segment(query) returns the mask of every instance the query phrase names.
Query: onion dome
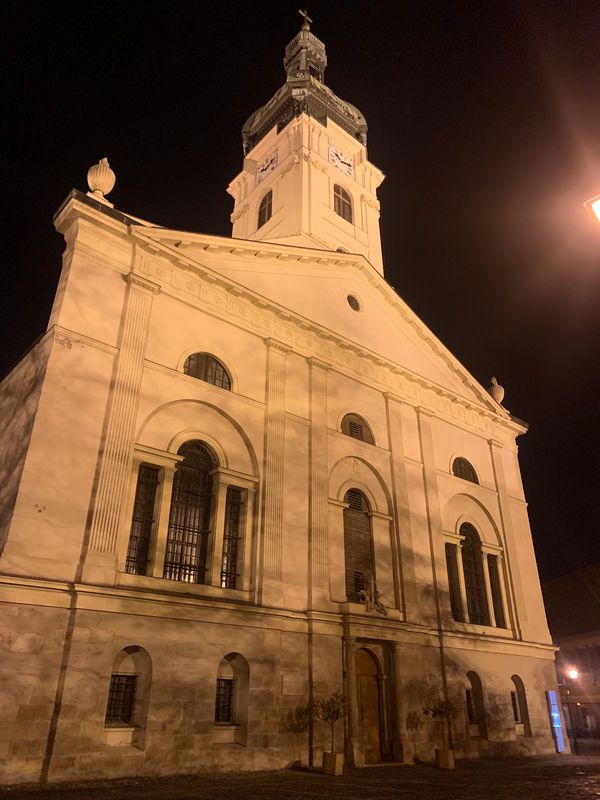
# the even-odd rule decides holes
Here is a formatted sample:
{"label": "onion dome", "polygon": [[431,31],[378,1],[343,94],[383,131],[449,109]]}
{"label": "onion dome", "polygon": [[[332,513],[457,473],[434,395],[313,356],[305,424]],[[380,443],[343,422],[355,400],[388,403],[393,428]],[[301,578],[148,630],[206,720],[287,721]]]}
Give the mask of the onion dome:
{"label": "onion dome", "polygon": [[304,113],[326,125],[329,118],[363,144],[367,143],[367,124],[364,116],[355,106],[339,98],[324,83],[324,74],[327,63],[325,45],[310,30],[310,20],[304,12],[300,12],[304,18],[301,29],[287,46],[283,63],[286,73],[286,82],[265,105],[256,110],[247,120],[242,129],[243,149],[246,155],[276,124],[279,132],[294,118]]}

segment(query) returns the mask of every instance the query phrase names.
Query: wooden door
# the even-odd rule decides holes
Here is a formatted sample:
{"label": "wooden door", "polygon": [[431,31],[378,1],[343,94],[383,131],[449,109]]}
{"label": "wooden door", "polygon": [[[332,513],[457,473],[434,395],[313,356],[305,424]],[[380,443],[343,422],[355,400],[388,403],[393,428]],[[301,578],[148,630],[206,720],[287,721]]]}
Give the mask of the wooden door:
{"label": "wooden door", "polygon": [[382,760],[381,749],[381,731],[380,700],[378,674],[378,666],[372,655],[364,649],[359,649],[355,657],[357,681],[357,698],[359,725],[359,742],[365,758],[365,763],[376,763]]}

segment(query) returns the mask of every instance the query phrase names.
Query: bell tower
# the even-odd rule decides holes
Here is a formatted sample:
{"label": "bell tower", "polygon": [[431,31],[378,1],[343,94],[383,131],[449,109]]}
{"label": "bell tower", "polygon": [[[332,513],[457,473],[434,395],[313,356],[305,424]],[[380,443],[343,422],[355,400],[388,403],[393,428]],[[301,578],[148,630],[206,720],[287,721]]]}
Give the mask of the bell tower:
{"label": "bell tower", "polygon": [[311,21],[305,12],[300,12],[304,19],[300,30],[285,49],[284,63],[286,81],[270,100],[249,117],[242,129],[244,156],[243,168],[227,189],[234,199],[232,237],[261,240],[335,251],[340,250],[364,255],[379,272],[383,273],[379,220],[379,203],[376,192],[384,177],[383,173],[367,159],[367,123],[361,112],[354,106],[338,97],[323,83],[327,60],[325,46],[310,30]]}

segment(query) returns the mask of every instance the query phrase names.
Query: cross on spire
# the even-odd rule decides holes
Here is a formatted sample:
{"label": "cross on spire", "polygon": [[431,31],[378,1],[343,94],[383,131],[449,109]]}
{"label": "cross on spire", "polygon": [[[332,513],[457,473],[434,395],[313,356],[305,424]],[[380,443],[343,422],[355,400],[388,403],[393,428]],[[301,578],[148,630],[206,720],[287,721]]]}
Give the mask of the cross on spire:
{"label": "cross on spire", "polygon": [[299,10],[298,12],[304,19],[303,24],[302,22],[301,30],[310,31],[310,25],[313,21],[308,15],[306,8],[305,10]]}

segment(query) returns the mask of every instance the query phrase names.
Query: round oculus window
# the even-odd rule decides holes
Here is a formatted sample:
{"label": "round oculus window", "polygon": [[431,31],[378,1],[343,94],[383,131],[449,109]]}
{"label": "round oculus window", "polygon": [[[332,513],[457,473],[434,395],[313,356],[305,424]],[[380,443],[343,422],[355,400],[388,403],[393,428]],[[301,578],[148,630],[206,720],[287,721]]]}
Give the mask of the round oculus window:
{"label": "round oculus window", "polygon": [[347,301],[352,310],[357,311],[357,312],[361,310],[361,304],[357,297],[350,293],[347,297]]}

